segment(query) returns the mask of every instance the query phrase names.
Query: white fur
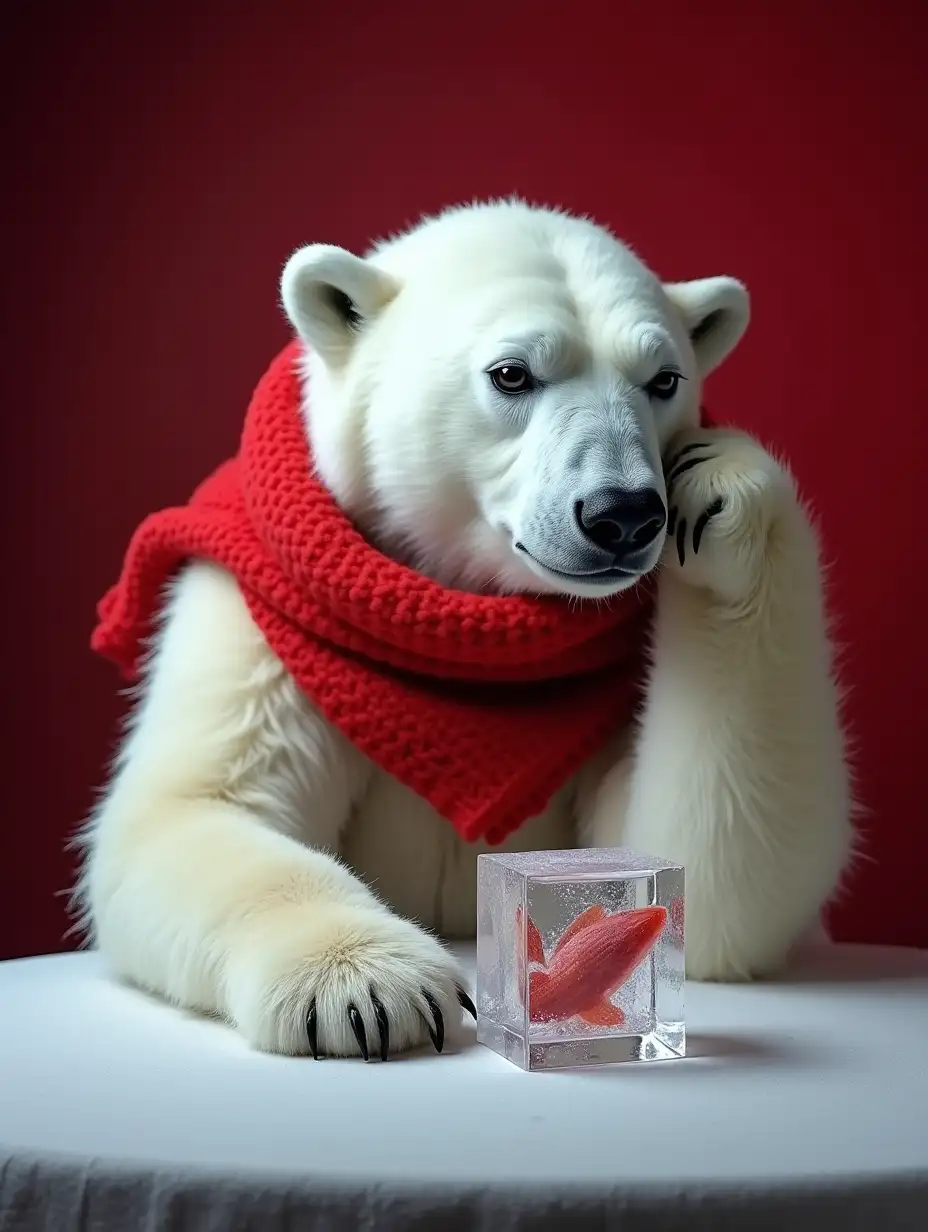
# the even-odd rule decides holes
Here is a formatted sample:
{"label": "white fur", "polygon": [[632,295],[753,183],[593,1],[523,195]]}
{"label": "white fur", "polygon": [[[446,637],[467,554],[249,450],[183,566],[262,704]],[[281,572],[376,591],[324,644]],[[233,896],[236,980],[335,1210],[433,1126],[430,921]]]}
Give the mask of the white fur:
{"label": "white fur", "polygon": [[[663,556],[647,700],[639,728],[624,733],[513,840],[521,848],[624,843],[685,862],[687,869],[687,972],[694,978],[744,979],[776,970],[834,890],[850,848],[849,789],[824,613],[817,542],[787,470],[743,433],[697,429],[701,380],[736,344],[747,322],[747,296],[733,278],[664,286],[624,247],[593,223],[511,202],[453,211],[377,248],[366,261],[329,246],[299,250],[281,279],[284,307],[309,346],[307,424],[321,476],[380,547],[450,586],[607,597],[631,582],[560,581],[516,546],[528,537],[546,559],[578,560],[584,549],[569,513],[575,498],[607,480],[627,489],[651,483],[667,498],[660,455],[701,441],[707,460],[680,477],[668,495],[690,527],[716,496],[727,502],[683,564],[662,534],[642,572]],[[234,581],[213,565],[196,562],[172,586],[138,706],[105,797],[82,838],[88,850],[76,898],[85,924],[117,972],[181,1004],[224,1015],[258,1048],[307,1051],[306,1014],[315,1000],[321,1049],[356,1054],[346,1008],[356,1005],[376,1040],[370,990],[385,1004],[393,1049],[423,1042],[431,1019],[424,989],[453,1024],[460,972],[437,938],[473,935],[476,855],[427,805],[359,755],[303,698],[255,629]],[[488,384],[487,367],[515,355],[541,370],[545,385],[514,404]],[[667,362],[687,377],[671,401],[657,404],[642,389]]]}

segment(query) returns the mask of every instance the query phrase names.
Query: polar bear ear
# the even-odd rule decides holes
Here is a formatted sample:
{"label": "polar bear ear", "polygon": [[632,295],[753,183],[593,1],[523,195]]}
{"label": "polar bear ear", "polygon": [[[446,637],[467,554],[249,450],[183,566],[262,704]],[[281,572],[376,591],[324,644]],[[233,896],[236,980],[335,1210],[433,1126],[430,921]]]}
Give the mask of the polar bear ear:
{"label": "polar bear ear", "polygon": [[736,346],[744,333],[750,319],[750,304],[748,292],[742,283],[727,275],[687,282],[664,284],[665,292],[680,314],[692,342],[701,374],[706,375],[720,364]]}
{"label": "polar bear ear", "polygon": [[283,308],[293,327],[306,344],[319,353],[327,364],[336,365],[345,362],[364,323],[382,310],[400,289],[393,279],[367,261],[339,247],[327,245],[310,245],[295,252],[287,262],[281,276],[280,291]]}

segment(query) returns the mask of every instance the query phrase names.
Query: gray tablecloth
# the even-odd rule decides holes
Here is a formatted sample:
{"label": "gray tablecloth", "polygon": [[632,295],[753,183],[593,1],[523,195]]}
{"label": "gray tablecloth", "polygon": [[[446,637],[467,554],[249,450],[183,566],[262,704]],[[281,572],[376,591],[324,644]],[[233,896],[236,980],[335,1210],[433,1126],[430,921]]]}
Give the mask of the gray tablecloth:
{"label": "gray tablecloth", "polygon": [[95,954],[68,955],[0,964],[0,1230],[8,1232],[284,1230],[477,1229],[493,1232],[528,1229],[764,1229],[797,1232],[834,1222],[843,1229],[928,1229],[928,952],[831,946],[809,957],[791,979],[759,986],[688,986],[688,1059],[600,1070],[526,1074],[476,1044],[469,1027],[442,1057],[426,1051],[387,1064],[276,1058],[251,1052],[224,1026],[179,1013],[107,979]]}

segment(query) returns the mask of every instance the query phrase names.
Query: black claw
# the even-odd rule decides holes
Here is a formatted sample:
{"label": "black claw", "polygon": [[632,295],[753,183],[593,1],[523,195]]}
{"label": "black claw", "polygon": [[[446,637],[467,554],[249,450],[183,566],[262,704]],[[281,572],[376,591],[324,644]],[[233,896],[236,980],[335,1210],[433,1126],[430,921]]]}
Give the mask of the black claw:
{"label": "black claw", "polygon": [[712,504],[705,509],[698,519],[694,527],[693,534],[693,548],[694,554],[698,554],[699,547],[704,530],[709,520],[720,512],[723,507],[724,502],[721,498],[717,498]]}
{"label": "black claw", "polygon": [[347,1011],[349,1022],[358,1044],[362,1056],[365,1062],[369,1061],[369,1052],[363,1019],[357,1008],[353,1005],[349,1005]]}
{"label": "black claw", "polygon": [[666,532],[668,536],[672,536],[674,533],[678,512],[677,508],[675,506],[671,508],[668,520]]}
{"label": "black claw", "polygon": [[389,1021],[384,1006],[372,991],[370,996],[378,1028],[380,1043],[380,1059],[384,1062],[388,1059],[389,1049]]}
{"label": "black claw", "polygon": [[687,523],[685,518],[680,518],[677,528],[676,542],[679,561],[681,568],[684,564],[685,558],[685,539]]}
{"label": "black claw", "polygon": [[306,1024],[307,1035],[311,1054],[314,1060],[319,1060],[317,1036],[317,1016],[316,1001],[314,997],[307,1015]]}
{"label": "black claw", "polygon": [[438,1053],[442,1053],[444,1042],[444,1025],[442,1013],[436,1001],[424,988],[422,992],[434,1020],[434,1028],[425,1015],[423,1017],[433,1044]]}
{"label": "black claw", "polygon": [[692,453],[697,450],[709,448],[711,443],[704,441],[699,442],[695,442],[685,446],[669,458],[665,465],[665,473],[669,473],[680,461],[684,457]]}
{"label": "black claw", "polygon": [[477,1016],[476,1007],[468,994],[464,989],[458,988],[457,991],[458,1000],[463,1009],[467,1011],[473,1018],[476,1022]]}
{"label": "black claw", "polygon": [[699,517],[694,525],[692,540],[693,554],[698,555],[699,548],[703,532],[710,516],[706,510]]}
{"label": "black claw", "polygon": [[682,475],[688,471],[705,462],[710,460],[715,455],[705,455],[707,456],[692,457],[676,466],[667,477],[666,484],[669,488]]}

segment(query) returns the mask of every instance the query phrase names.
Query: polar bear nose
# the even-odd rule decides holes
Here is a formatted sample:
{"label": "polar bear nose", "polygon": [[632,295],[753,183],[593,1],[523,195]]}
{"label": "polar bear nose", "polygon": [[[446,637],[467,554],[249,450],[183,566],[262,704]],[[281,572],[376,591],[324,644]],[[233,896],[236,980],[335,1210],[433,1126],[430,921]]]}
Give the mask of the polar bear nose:
{"label": "polar bear nose", "polygon": [[579,527],[587,538],[598,547],[611,554],[619,561],[649,547],[657,538],[666,523],[666,511],[660,493],[654,488],[627,490],[612,488],[594,490],[587,498],[576,502],[575,514]]}

